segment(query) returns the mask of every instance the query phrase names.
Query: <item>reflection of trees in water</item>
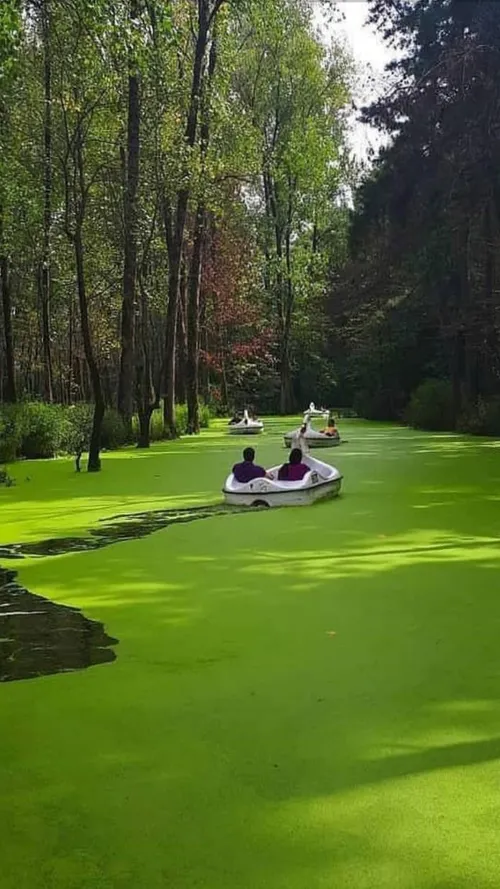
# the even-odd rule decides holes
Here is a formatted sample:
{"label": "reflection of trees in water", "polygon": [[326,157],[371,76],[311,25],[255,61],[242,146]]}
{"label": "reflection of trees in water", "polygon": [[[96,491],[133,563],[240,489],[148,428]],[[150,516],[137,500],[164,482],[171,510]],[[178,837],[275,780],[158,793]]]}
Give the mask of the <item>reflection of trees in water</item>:
{"label": "reflection of trees in water", "polygon": [[114,660],[116,656],[111,647],[118,641],[107,635],[102,624],[88,619],[78,609],[55,603],[27,591],[15,581],[15,572],[0,569],[0,681],[11,681],[32,678],[44,675],[81,669]]}

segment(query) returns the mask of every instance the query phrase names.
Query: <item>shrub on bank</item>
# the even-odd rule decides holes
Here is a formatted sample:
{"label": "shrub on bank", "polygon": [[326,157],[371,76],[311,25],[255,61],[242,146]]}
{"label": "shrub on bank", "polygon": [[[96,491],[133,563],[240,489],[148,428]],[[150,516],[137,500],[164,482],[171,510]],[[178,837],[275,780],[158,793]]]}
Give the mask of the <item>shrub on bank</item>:
{"label": "shrub on bank", "polygon": [[85,403],[73,404],[66,409],[66,416],[65,433],[61,446],[63,451],[72,455],[77,455],[83,453],[88,447],[91,433],[93,418],[93,406]]}
{"label": "shrub on bank", "polygon": [[487,399],[480,397],[476,403],[465,407],[459,419],[458,426],[459,430],[473,435],[496,436],[500,436],[500,397],[494,397]]}
{"label": "shrub on bank", "polygon": [[22,435],[20,447],[20,455],[28,459],[36,459],[51,458],[60,452],[66,429],[66,411],[64,407],[40,402],[23,403],[20,407],[22,419]]}
{"label": "shrub on bank", "polygon": [[368,420],[383,421],[391,421],[400,419],[405,405],[405,395],[397,387],[393,389],[379,388],[372,391],[361,391],[355,394],[353,409],[356,416],[360,416]]}
{"label": "shrub on bank", "polygon": [[22,436],[22,425],[21,412],[18,405],[9,405],[0,405],[0,463],[8,463],[14,461],[19,454]]}
{"label": "shrub on bank", "polygon": [[[176,408],[176,418],[178,431],[180,435],[184,435],[187,433],[188,423],[188,409],[186,404],[179,404]],[[199,407],[199,416],[200,428],[208,428],[210,423],[210,411],[208,406],[200,402]]]}
{"label": "shrub on bank", "polygon": [[[87,450],[91,433],[94,407],[89,404],[79,404],[68,406],[49,404],[41,402],[24,402],[16,405],[0,404],[0,463],[9,463],[19,458],[33,459],[54,457],[59,453],[77,454]],[[132,442],[121,417],[115,409],[107,408],[103,420],[101,445],[104,450],[114,450]],[[151,441],[158,441],[164,439],[162,409],[153,412],[151,423]],[[181,404],[177,408],[177,420],[180,434],[185,434],[187,427],[187,407]],[[208,406],[200,403],[200,424],[203,429],[209,427],[210,415]],[[138,431],[137,417],[133,420],[134,434]]]}
{"label": "shrub on bank", "polygon": [[451,383],[446,380],[429,379],[421,383],[413,392],[408,406],[405,413],[405,419],[408,424],[418,429],[433,431],[447,431],[455,429],[455,421],[453,407],[453,393]]}
{"label": "shrub on bank", "polygon": [[101,435],[101,447],[106,450],[115,450],[131,442],[124,423],[120,415],[116,409],[112,408],[107,408],[103,420]]}
{"label": "shrub on bank", "polygon": [[[151,418],[150,431],[150,438],[151,442],[160,441],[165,440],[163,420],[163,407],[153,411]],[[181,404],[176,406],[176,418],[178,431],[181,436],[187,434],[187,418],[188,416],[187,405]],[[211,413],[209,406],[201,402],[199,408],[200,428],[208,428],[210,424]],[[133,425],[134,434],[137,436],[138,432],[138,418],[134,416]]]}

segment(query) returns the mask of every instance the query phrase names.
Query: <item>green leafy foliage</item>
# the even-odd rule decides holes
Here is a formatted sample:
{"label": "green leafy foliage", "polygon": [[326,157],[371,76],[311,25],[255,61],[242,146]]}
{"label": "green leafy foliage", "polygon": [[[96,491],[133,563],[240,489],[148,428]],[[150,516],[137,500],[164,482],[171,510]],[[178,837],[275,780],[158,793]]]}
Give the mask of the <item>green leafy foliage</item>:
{"label": "green leafy foliage", "polygon": [[108,408],[105,413],[102,426],[101,441],[102,448],[106,450],[114,450],[123,446],[129,442],[129,439],[126,427],[122,418],[116,409]]}
{"label": "green leafy foliage", "polygon": [[[134,360],[145,369],[130,409],[156,404],[162,391],[171,253],[168,246],[168,219],[186,196],[182,281],[188,283],[192,272],[197,207],[203,205],[205,221],[199,301],[199,394],[206,404],[214,397],[220,411],[250,398],[258,410],[277,410],[285,372],[290,400],[298,403],[331,391],[336,378],[325,308],[329,275],[345,244],[347,215],[342,203],[343,185],[349,180],[345,136],[345,110],[350,97],[351,67],[343,47],[318,39],[312,7],[304,0],[177,3],[88,0],[73,2],[6,0],[0,4],[0,66],[10,73],[0,83],[0,251],[10,303],[12,361],[5,360],[3,347],[9,337],[0,319],[0,377],[13,366],[17,397],[66,404],[96,401],[95,364],[106,404],[115,404],[123,341],[122,315],[126,242],[132,230],[137,265],[134,271]],[[33,408],[23,442],[10,435],[9,454],[52,455],[60,451],[77,453],[88,445],[91,422],[88,407],[73,407],[62,419],[49,409]],[[137,77],[137,97],[139,170],[133,225],[126,224],[130,80]],[[205,50],[195,132],[187,138],[200,9],[210,11],[211,25]],[[177,341],[177,403],[187,398],[188,312],[189,295],[184,284]],[[108,411],[102,433],[103,448],[118,447],[127,440],[121,421]],[[273,186],[274,211],[267,194],[264,174]],[[161,436],[158,419],[152,416],[153,438]],[[179,408],[179,431],[186,429],[184,408]],[[208,76],[212,52],[216,60],[213,77]],[[74,243],[77,230],[81,241],[79,257]]]}
{"label": "green leafy foliage", "polygon": [[454,428],[453,390],[449,380],[426,380],[419,385],[412,395],[405,416],[407,423],[416,428],[434,431],[446,431]]}
{"label": "green leafy foliage", "polygon": [[0,463],[9,463],[16,459],[20,451],[23,430],[21,409],[16,405],[0,405]]}
{"label": "green leafy foliage", "polygon": [[21,33],[21,4],[20,0],[3,0],[0,4],[0,92],[4,87],[15,67],[19,48]]}
{"label": "green leafy foliage", "polygon": [[91,405],[83,403],[81,404],[72,405],[67,409],[65,418],[66,422],[65,431],[62,443],[62,447],[68,454],[77,455],[82,453],[88,449],[93,419],[93,409]]}
{"label": "green leafy foliage", "polygon": [[22,435],[20,447],[21,456],[29,459],[52,458],[60,451],[64,438],[66,423],[65,411],[61,406],[45,404],[41,402],[23,404],[20,409],[22,420]]}
{"label": "green leafy foliage", "polygon": [[500,397],[494,397],[487,399],[480,397],[476,404],[470,405],[465,407],[458,421],[458,428],[462,431],[470,433],[474,435],[495,436],[500,436]]}
{"label": "green leafy foliage", "polygon": [[[363,402],[380,392],[400,389],[403,406],[419,383],[431,377],[450,380],[454,395],[451,407],[444,395],[446,384],[432,394],[427,383],[413,399],[408,411],[418,425],[436,428],[496,429],[495,413],[500,369],[500,321],[498,288],[500,237],[500,141],[491,135],[500,128],[500,4],[430,0],[425,2],[370,0],[372,21],[400,51],[392,67],[389,90],[364,115],[390,138],[357,194],[350,243],[350,261],[343,275],[343,291],[335,309],[340,324],[344,326],[351,376]],[[443,418],[433,413],[433,398],[446,402]]]}
{"label": "green leafy foliage", "polygon": [[0,486],[10,487],[15,484],[15,480],[9,475],[8,471],[4,468],[0,467]]}

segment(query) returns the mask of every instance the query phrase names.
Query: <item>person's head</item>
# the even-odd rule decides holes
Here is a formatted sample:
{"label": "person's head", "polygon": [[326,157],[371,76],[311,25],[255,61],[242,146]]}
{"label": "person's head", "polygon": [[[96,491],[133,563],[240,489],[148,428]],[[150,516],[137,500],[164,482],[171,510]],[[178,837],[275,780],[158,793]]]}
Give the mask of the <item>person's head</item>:
{"label": "person's head", "polygon": [[300,464],[302,460],[302,452],[299,448],[295,448],[290,451],[289,462],[293,465]]}
{"label": "person's head", "polygon": [[253,448],[251,447],[246,447],[243,453],[243,458],[245,462],[250,462],[251,464],[254,460],[255,458],[255,452]]}

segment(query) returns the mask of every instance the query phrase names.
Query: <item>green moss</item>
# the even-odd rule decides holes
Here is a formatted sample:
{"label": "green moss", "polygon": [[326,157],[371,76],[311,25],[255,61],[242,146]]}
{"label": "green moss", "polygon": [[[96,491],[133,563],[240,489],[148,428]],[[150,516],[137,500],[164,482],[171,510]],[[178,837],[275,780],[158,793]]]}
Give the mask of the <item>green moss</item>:
{"label": "green moss", "polygon": [[[145,538],[95,551],[15,562],[20,581],[31,591],[81,608],[120,640],[117,662],[81,672],[0,686],[1,889],[362,889],[485,889],[500,882],[497,834],[500,739],[497,572],[499,561],[497,485],[500,453],[495,443],[350,421],[340,427],[349,443],[327,455],[345,473],[344,493],[340,500],[311,507],[213,518],[192,524],[174,525]],[[148,454],[131,450],[105,455],[101,476],[76,475],[69,460],[13,466],[17,486],[0,490],[1,538],[3,543],[80,533],[115,513],[218,502],[225,473],[242,447],[217,424],[199,439],[155,445]],[[285,454],[278,433],[294,423],[274,420],[257,444],[258,457],[269,465]]]}

